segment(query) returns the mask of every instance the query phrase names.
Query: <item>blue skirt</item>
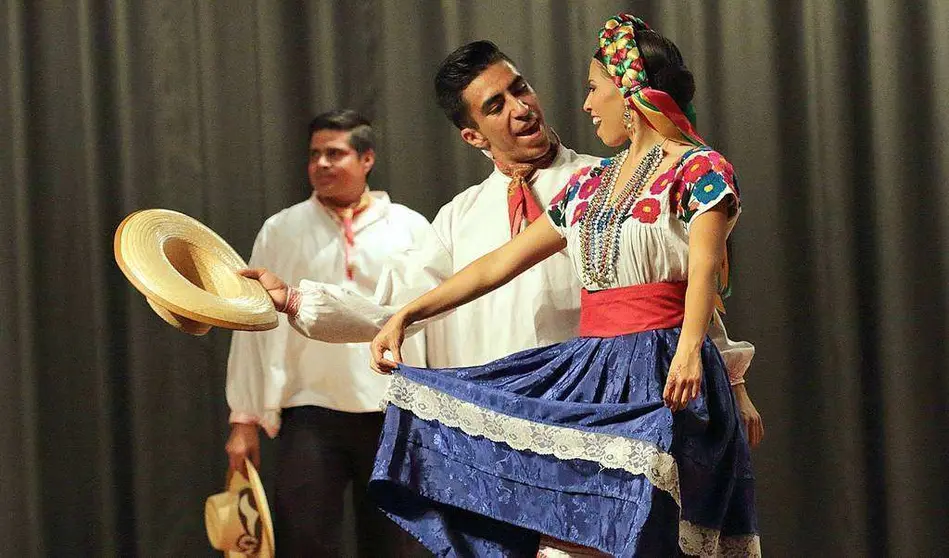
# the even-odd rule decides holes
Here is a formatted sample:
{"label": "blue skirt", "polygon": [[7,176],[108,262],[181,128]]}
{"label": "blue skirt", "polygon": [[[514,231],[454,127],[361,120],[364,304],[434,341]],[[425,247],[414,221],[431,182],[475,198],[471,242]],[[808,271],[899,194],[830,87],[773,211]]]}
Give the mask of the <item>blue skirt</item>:
{"label": "blue skirt", "polygon": [[760,556],[749,447],[720,353],[707,338],[702,349],[704,375],[701,395],[684,410],[674,414],[663,405],[661,394],[678,339],[679,327],[607,338],[581,337],[547,347],[520,352],[482,366],[463,368],[429,369],[400,366],[388,390],[386,417],[369,492],[392,518],[438,556],[536,556],[540,534],[594,548],[615,556],[673,556],[678,552],[698,556]]}

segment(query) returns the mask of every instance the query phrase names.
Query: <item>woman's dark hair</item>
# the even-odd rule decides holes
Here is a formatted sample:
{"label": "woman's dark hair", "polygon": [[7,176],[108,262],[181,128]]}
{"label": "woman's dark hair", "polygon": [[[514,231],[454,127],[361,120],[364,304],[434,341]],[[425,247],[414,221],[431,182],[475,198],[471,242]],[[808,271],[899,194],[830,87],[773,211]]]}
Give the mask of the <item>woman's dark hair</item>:
{"label": "woman's dark hair", "polygon": [[471,118],[463,97],[463,92],[473,80],[477,78],[486,68],[500,61],[512,62],[493,42],[481,40],[461,46],[446,57],[439,67],[434,79],[434,85],[437,102],[448,118],[460,129],[467,127],[477,127]]}
{"label": "woman's dark hair", "polygon": [[693,75],[686,66],[679,50],[673,42],[652,29],[641,29],[637,28],[635,33],[636,42],[644,61],[644,65],[650,87],[666,92],[684,112],[694,96],[695,90]]}
{"label": "woman's dark hair", "polygon": [[309,124],[309,138],[311,139],[316,132],[323,130],[345,131],[350,132],[349,145],[361,155],[374,148],[375,139],[373,130],[369,120],[356,111],[349,109],[337,109],[317,115]]}

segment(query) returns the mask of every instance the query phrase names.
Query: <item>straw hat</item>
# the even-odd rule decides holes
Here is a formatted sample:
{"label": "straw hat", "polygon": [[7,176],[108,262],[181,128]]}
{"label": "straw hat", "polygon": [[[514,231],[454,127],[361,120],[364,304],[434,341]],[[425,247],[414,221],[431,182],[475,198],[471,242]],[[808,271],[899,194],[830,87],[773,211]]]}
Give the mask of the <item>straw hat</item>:
{"label": "straw hat", "polygon": [[259,282],[239,275],[235,271],[247,267],[242,258],[216,233],[195,219],[173,210],[151,209],[132,213],[118,226],[114,240],[114,254],[117,263],[133,286],[143,294],[154,311],[167,322],[177,328],[194,335],[203,335],[213,326],[242,330],[268,330],[277,326],[277,315],[271,299]]}
{"label": "straw hat", "polygon": [[231,472],[226,491],[211,496],[206,500],[205,511],[205,524],[209,541],[215,549],[223,551],[226,558],[241,558],[247,556],[253,556],[263,558],[273,558],[275,549],[273,525],[265,492],[257,471],[249,460],[244,459],[250,480],[236,471]]}

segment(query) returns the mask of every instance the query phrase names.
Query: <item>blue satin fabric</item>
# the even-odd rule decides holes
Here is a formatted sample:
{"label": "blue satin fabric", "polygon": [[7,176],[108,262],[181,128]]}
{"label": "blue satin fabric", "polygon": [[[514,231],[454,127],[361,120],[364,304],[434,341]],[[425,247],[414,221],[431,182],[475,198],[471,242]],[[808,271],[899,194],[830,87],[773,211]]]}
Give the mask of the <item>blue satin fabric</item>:
{"label": "blue satin fabric", "polygon": [[[645,477],[584,460],[566,460],[508,446],[418,417],[390,404],[369,489],[383,509],[438,556],[535,556],[540,533],[599,549],[615,556],[659,556],[676,554],[680,510],[669,494],[652,486]],[[646,441],[673,455],[678,465],[683,519],[731,535],[757,533],[753,483],[748,446],[721,356],[709,339],[701,348],[704,371],[702,395],[675,415],[662,405],[661,394],[678,338],[678,327],[607,338],[576,338],[557,345],[520,352],[482,366],[450,369],[399,368],[399,375],[485,409],[535,422]]]}

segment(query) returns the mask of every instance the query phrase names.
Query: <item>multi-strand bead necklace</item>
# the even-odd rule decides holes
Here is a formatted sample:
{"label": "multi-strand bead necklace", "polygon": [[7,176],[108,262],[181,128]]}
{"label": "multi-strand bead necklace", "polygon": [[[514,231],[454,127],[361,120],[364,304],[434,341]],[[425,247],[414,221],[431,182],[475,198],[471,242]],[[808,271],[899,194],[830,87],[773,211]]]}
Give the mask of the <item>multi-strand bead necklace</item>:
{"label": "multi-strand bead necklace", "polygon": [[629,149],[625,150],[611,161],[604,171],[601,183],[590,202],[585,216],[580,225],[580,242],[583,282],[605,288],[611,286],[615,281],[619,252],[620,228],[623,216],[628,214],[634,202],[638,199],[650,178],[656,171],[664,155],[662,144],[656,144],[643,157],[620,193],[615,199],[611,199],[619,173],[629,154]]}

